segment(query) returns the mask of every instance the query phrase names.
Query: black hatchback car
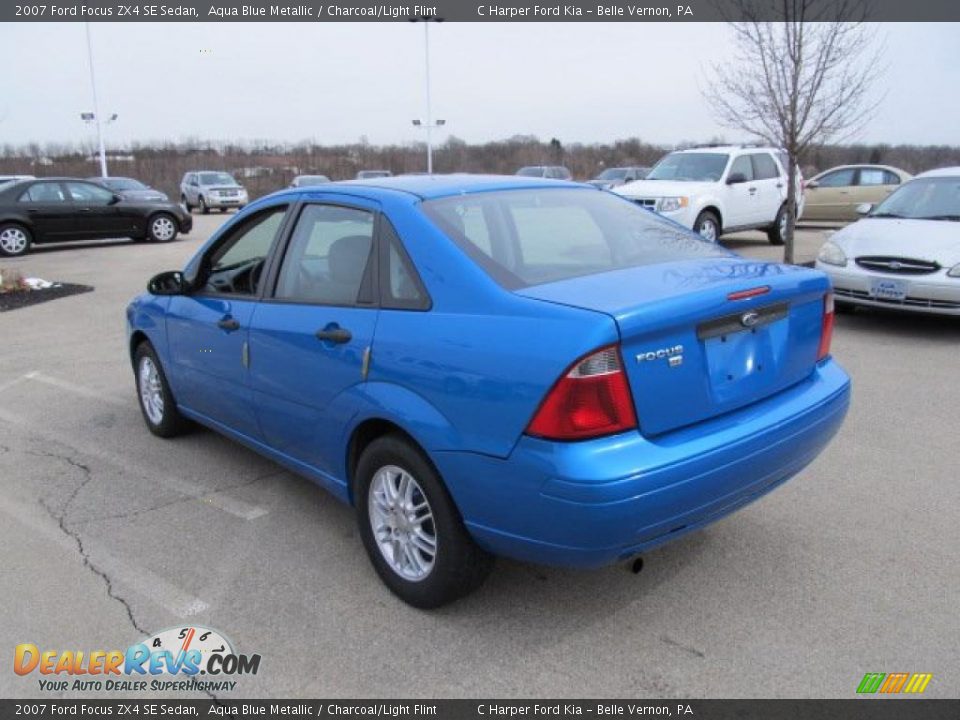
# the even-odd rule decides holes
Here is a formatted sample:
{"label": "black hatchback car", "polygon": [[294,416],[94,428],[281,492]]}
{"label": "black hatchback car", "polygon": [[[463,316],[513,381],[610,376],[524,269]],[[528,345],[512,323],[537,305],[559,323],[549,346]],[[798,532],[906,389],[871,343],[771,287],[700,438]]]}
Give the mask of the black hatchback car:
{"label": "black hatchback car", "polygon": [[73,178],[45,178],[16,182],[0,187],[0,255],[9,257],[27,254],[33,243],[43,243],[129,237],[136,241],[171,242],[180,233],[188,233],[192,228],[192,216],[177,204],[166,202],[151,202],[126,199],[95,183]]}

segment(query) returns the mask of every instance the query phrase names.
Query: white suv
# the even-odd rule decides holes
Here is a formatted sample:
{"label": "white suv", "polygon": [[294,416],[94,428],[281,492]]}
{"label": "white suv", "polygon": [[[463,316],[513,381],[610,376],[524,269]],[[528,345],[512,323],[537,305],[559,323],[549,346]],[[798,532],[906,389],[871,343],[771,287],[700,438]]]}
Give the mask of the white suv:
{"label": "white suv", "polygon": [[[696,231],[706,239],[715,243],[723,233],[749,229],[766,229],[770,244],[783,245],[786,226],[787,156],[783,151],[767,147],[740,145],[699,147],[673,152],[662,158],[645,179],[619,186],[612,191],[624,196],[645,207]],[[803,207],[802,177],[797,170],[797,217],[801,216]]]}

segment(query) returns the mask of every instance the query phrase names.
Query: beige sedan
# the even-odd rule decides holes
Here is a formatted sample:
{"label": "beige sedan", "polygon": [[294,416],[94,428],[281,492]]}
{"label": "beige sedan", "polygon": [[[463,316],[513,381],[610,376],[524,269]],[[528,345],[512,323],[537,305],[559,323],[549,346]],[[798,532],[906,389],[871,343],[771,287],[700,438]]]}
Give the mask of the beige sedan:
{"label": "beige sedan", "polygon": [[815,221],[853,221],[859,218],[855,208],[863,203],[878,204],[901,185],[912,177],[909,173],[895,167],[876,165],[851,165],[836,167],[819,174],[806,182],[804,192],[805,206],[801,219]]}

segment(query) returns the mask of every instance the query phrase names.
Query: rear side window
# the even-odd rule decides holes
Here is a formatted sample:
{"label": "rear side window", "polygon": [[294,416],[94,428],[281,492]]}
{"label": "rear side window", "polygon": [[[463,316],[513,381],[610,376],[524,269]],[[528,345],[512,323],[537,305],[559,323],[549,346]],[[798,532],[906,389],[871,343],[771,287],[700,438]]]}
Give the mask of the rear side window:
{"label": "rear side window", "polygon": [[894,173],[878,168],[861,168],[860,171],[858,184],[862,186],[870,186],[893,185],[899,184],[899,179]]}
{"label": "rear side window", "polygon": [[756,153],[751,156],[755,179],[759,180],[779,178],[780,174],[776,164],[771,155],[767,153]]}
{"label": "rear side window", "polygon": [[629,267],[699,258],[728,256],[727,251],[656,215],[614,195],[583,189],[558,188],[477,193],[428,201],[422,205],[427,216],[471,258],[503,286],[512,289]]}
{"label": "rear side window", "polygon": [[20,196],[19,201],[24,202],[40,202],[44,203],[59,202],[66,202],[67,200],[59,183],[46,182],[48,183],[36,183],[29,188]]}
{"label": "rear side window", "polygon": [[381,306],[388,309],[425,310],[430,308],[431,303],[426,291],[392,224],[384,217],[381,222],[380,288]]}
{"label": "rear side window", "polygon": [[355,305],[360,299],[362,285],[371,282],[368,269],[374,235],[374,217],[371,212],[355,208],[318,204],[306,206],[301,214],[283,260],[275,294],[277,298],[316,304],[341,305]]}

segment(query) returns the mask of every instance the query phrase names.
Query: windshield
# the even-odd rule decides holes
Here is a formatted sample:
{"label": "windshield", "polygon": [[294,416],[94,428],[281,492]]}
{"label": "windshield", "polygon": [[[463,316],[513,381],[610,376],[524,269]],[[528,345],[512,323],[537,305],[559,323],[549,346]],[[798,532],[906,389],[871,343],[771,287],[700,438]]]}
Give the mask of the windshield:
{"label": "windshield", "polygon": [[428,201],[422,205],[427,216],[500,284],[511,289],[624,268],[696,258],[728,256],[727,251],[635,204],[610,194],[581,189],[558,188],[477,193]]}
{"label": "windshield", "polygon": [[532,177],[542,177],[544,173],[544,169],[542,167],[538,167],[525,167],[518,170],[516,174],[519,176]]}
{"label": "windshield", "polygon": [[601,180],[618,180],[624,178],[627,172],[627,168],[610,168],[603,171],[597,178]]}
{"label": "windshield", "polygon": [[303,185],[320,184],[330,182],[328,177],[321,175],[310,175],[298,177],[296,181],[298,185]]}
{"label": "windshield", "polygon": [[205,173],[200,173],[200,184],[207,186],[212,185],[238,185],[237,181],[228,173],[220,172],[207,172]]}
{"label": "windshield", "polygon": [[718,181],[722,176],[729,158],[728,154],[716,153],[699,153],[680,152],[669,154],[660,161],[649,174],[646,179],[651,180],[699,181]]}
{"label": "windshield", "polygon": [[128,178],[106,178],[99,181],[110,189],[116,191],[140,190],[147,189],[147,186],[136,180]]}
{"label": "windshield", "polygon": [[960,220],[960,176],[956,177],[936,177],[915,179],[903,185],[871,212],[869,217],[884,217],[943,220]]}

